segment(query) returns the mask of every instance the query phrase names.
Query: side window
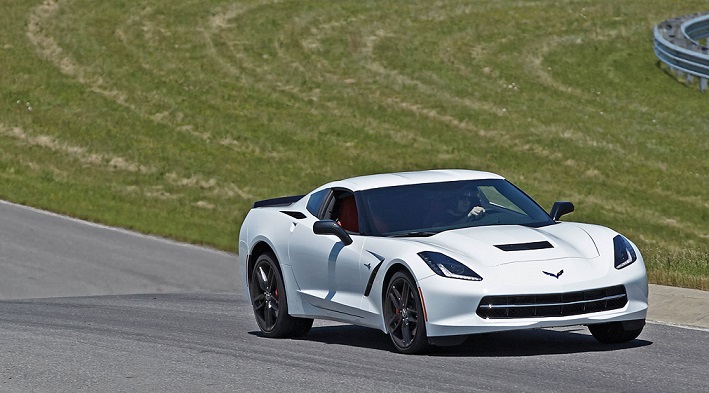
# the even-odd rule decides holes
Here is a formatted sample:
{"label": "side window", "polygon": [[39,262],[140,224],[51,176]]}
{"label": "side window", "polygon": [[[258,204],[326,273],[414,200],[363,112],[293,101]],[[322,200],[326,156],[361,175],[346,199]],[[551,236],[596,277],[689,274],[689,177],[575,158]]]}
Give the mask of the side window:
{"label": "side window", "polygon": [[335,203],[335,206],[333,210],[333,217],[339,225],[347,231],[353,233],[359,233],[359,221],[358,212],[354,195],[350,192],[338,192]]}
{"label": "side window", "polygon": [[324,202],[330,190],[328,189],[324,189],[311,195],[310,200],[309,198],[306,209],[312,214],[317,217]]}

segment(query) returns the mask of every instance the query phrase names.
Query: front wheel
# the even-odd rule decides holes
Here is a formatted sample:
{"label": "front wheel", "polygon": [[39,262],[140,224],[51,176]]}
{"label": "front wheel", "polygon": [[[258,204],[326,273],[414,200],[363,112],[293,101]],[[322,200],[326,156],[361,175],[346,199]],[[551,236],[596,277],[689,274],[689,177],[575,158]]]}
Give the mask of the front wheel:
{"label": "front wheel", "polygon": [[264,253],[258,257],[252,272],[249,288],[253,309],[257,324],[264,336],[273,338],[290,337],[297,337],[307,334],[313,323],[313,319],[291,317],[288,313],[288,306],[284,283],[274,255],[270,253]]}
{"label": "front wheel", "polygon": [[638,320],[640,321],[620,322],[612,322],[599,324],[587,325],[593,337],[600,342],[606,344],[612,344],[628,342],[638,337],[643,330],[644,320]]}
{"label": "front wheel", "polygon": [[409,274],[398,272],[392,276],[387,287],[383,301],[384,316],[388,333],[397,350],[402,353],[410,354],[423,353],[428,347],[428,342],[421,299],[416,284]]}

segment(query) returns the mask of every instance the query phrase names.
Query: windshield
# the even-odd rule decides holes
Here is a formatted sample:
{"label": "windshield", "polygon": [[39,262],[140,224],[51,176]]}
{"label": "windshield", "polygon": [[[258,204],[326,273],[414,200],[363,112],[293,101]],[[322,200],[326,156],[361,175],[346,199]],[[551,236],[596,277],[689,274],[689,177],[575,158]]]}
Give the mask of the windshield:
{"label": "windshield", "polygon": [[538,227],[555,223],[541,207],[524,193],[507,181],[502,179],[480,180],[432,183],[380,188],[361,191],[360,198],[364,203],[370,231],[375,235],[394,236],[428,236],[446,230],[470,227],[496,225],[520,225]]}

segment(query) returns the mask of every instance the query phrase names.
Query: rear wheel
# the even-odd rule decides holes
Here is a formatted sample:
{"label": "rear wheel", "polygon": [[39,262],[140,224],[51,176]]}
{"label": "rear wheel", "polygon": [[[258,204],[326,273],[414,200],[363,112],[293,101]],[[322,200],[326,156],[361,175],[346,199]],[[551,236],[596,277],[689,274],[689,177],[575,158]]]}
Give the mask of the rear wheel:
{"label": "rear wheel", "polygon": [[264,336],[273,338],[288,337],[297,337],[307,334],[313,323],[313,319],[291,317],[288,313],[288,305],[283,280],[274,255],[269,252],[260,255],[255,262],[250,281],[250,296],[256,321]]}
{"label": "rear wheel", "polygon": [[589,330],[595,339],[602,343],[609,344],[622,343],[630,341],[638,337],[643,330],[644,320],[632,321],[632,323],[616,322],[588,325]]}
{"label": "rear wheel", "polygon": [[410,354],[421,353],[427,350],[428,343],[421,299],[416,284],[409,274],[402,272],[396,272],[390,280],[383,301],[384,316],[388,333],[397,350],[402,353]]}

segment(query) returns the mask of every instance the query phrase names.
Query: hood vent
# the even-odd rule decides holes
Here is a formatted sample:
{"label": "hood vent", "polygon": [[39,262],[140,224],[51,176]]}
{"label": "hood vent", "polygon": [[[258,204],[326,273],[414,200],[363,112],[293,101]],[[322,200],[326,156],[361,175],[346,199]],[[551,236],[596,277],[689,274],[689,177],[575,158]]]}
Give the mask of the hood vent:
{"label": "hood vent", "polygon": [[540,241],[538,242],[522,243],[512,244],[508,244],[494,245],[499,249],[505,251],[516,251],[537,250],[542,249],[553,248],[552,244],[547,241]]}

